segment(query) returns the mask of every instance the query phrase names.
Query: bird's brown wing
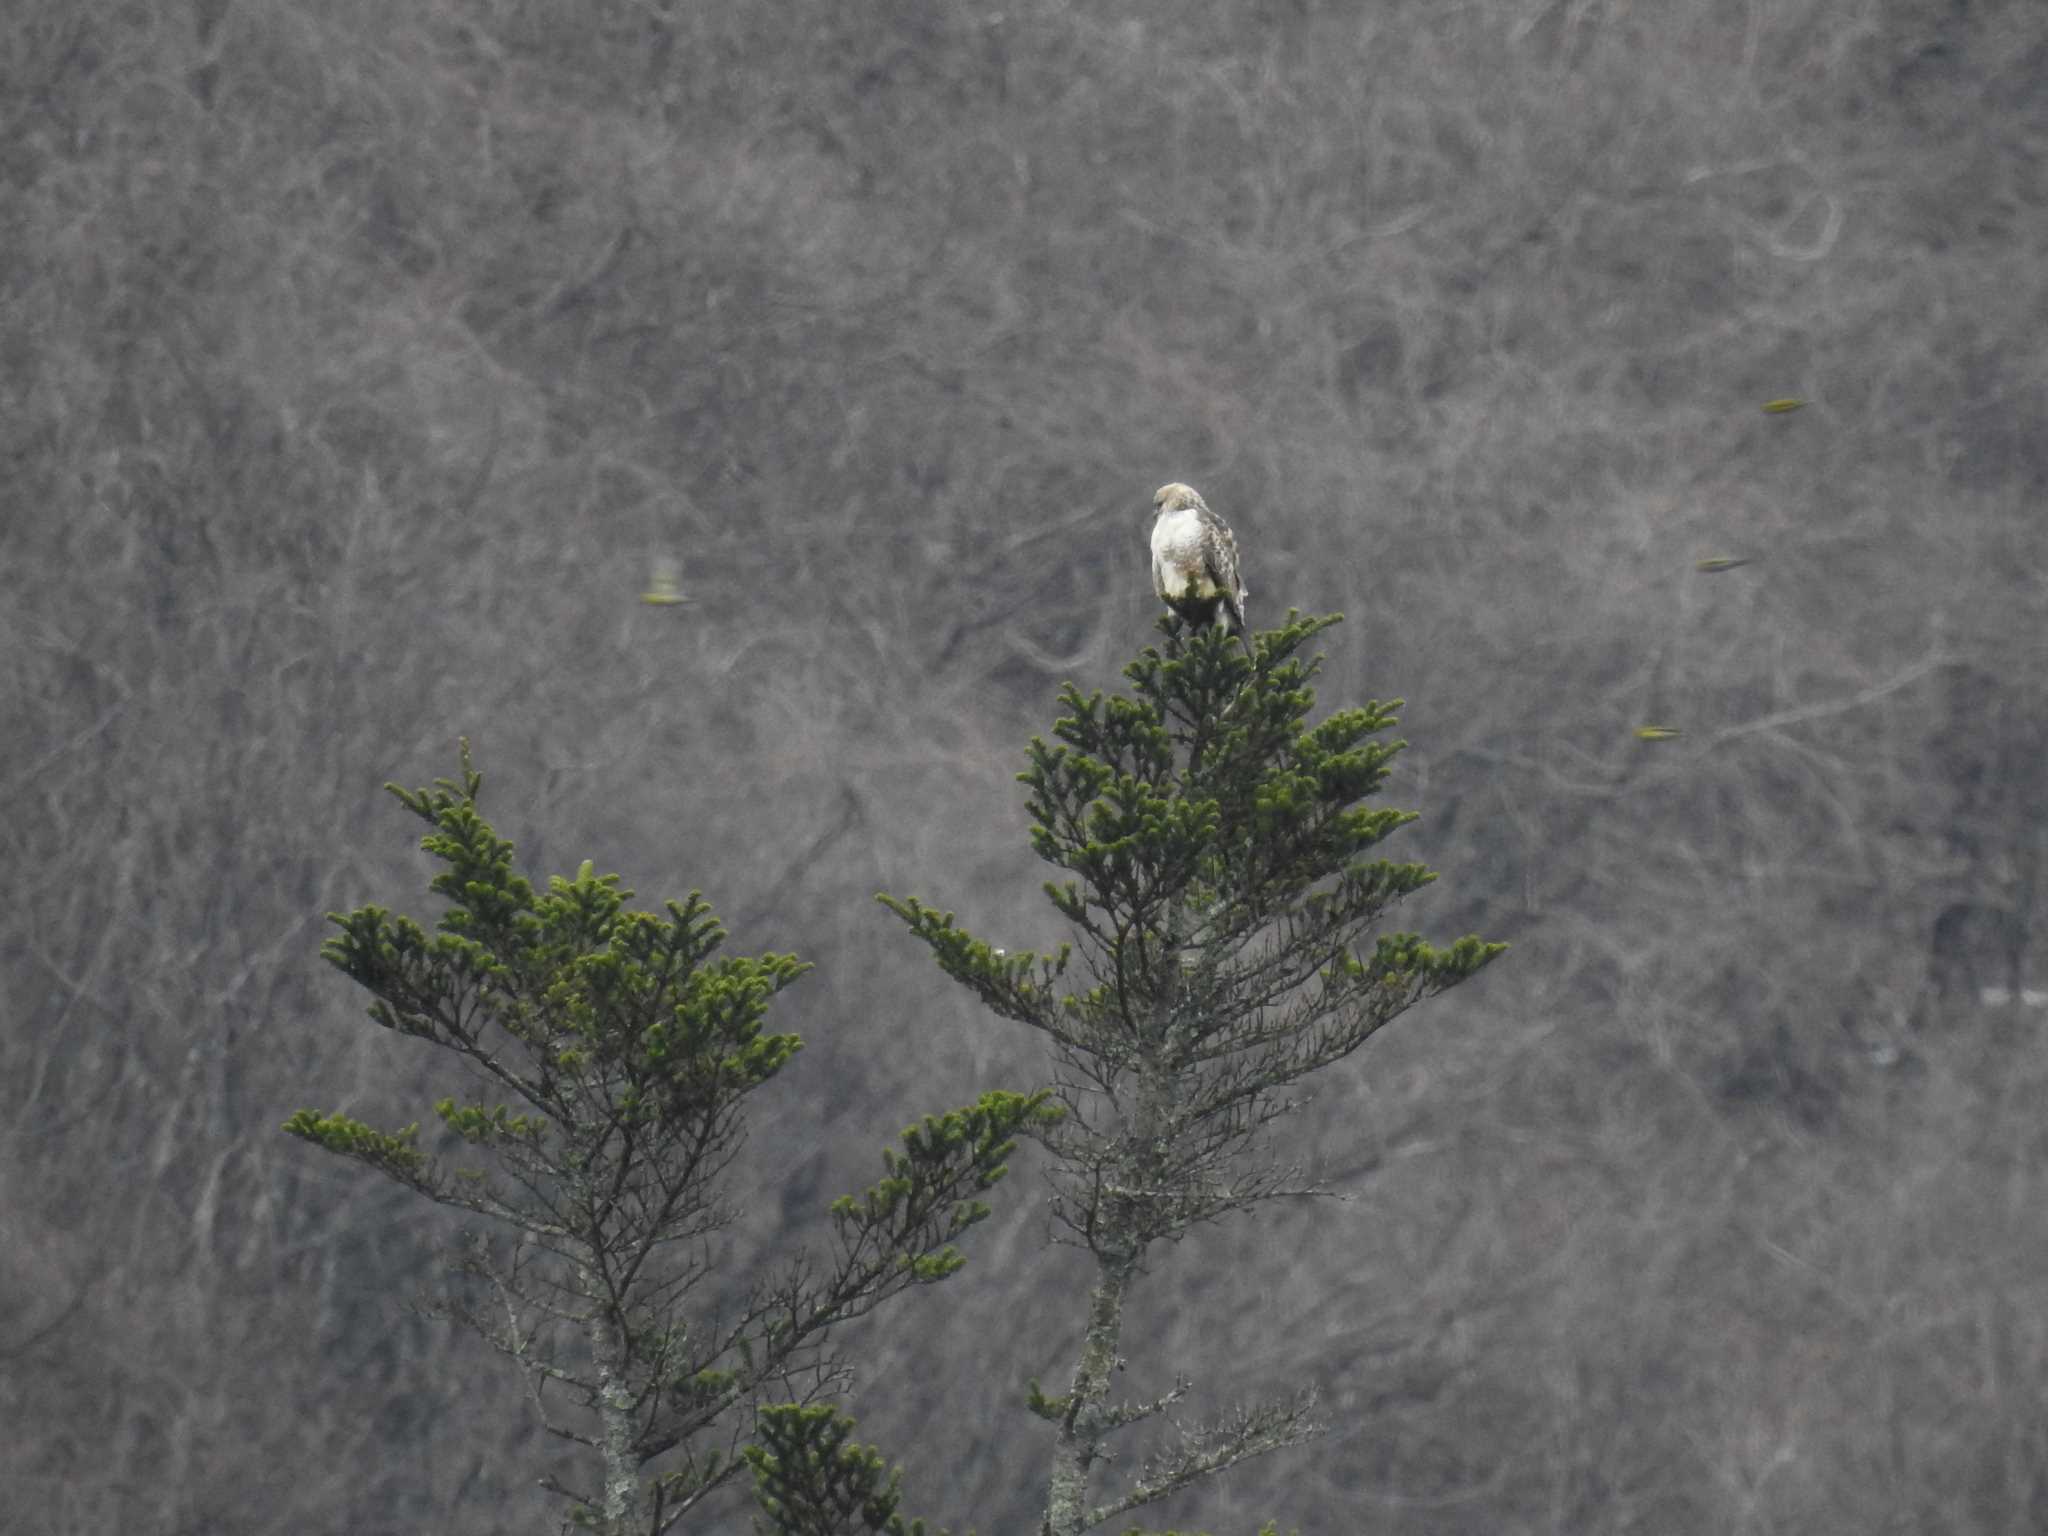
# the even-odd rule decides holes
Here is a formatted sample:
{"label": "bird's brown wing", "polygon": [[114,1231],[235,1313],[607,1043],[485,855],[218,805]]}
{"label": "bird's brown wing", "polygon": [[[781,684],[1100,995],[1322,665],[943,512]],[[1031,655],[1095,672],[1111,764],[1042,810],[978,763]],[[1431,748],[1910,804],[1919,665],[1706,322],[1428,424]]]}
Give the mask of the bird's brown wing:
{"label": "bird's brown wing", "polygon": [[1229,527],[1219,518],[1205,510],[1201,519],[1204,530],[1203,550],[1207,575],[1224,595],[1225,604],[1241,629],[1243,625],[1243,605],[1248,593],[1242,581],[1235,538]]}

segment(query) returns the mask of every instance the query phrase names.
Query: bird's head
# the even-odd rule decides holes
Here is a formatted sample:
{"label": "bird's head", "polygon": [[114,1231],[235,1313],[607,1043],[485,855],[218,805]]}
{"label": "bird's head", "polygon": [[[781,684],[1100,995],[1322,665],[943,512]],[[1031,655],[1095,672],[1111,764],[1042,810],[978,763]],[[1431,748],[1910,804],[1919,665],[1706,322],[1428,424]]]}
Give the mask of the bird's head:
{"label": "bird's head", "polygon": [[1183,483],[1175,482],[1162,486],[1155,494],[1153,500],[1157,512],[1166,513],[1190,509],[1206,510],[1202,497],[1190,486]]}

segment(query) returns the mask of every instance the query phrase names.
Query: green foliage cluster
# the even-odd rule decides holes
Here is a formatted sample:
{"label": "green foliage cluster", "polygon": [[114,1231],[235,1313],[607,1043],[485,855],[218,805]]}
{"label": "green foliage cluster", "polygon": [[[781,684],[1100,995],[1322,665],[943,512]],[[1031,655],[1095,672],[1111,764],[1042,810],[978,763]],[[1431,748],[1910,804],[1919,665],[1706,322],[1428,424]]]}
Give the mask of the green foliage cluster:
{"label": "green foliage cluster", "polygon": [[1293,1086],[1347,1056],[1408,1007],[1471,977],[1506,949],[1470,935],[1440,948],[1411,933],[1377,931],[1388,909],[1435,878],[1422,864],[1378,858],[1379,844],[1415,817],[1371,804],[1403,743],[1386,738],[1399,704],[1366,703],[1311,722],[1320,660],[1302,649],[1338,620],[1294,615],[1241,650],[1218,630],[1192,632],[1162,618],[1163,646],[1149,647],[1124,671],[1130,691],[1113,696],[1065,688],[1054,743],[1034,737],[1023,774],[1034,851],[1062,873],[1044,891],[1076,936],[1053,953],[1010,955],[919,900],[882,897],[949,975],[999,1015],[1039,1031],[1050,1043],[1064,1116],[1036,1132],[1053,1155],[1054,1222],[1097,1262],[1070,1390],[1052,1396],[1033,1379],[1024,1406],[1052,1432],[1046,1536],[1073,1536],[1320,1431],[1313,1385],[1277,1401],[1240,1406],[1146,1462],[1121,1490],[1098,1502],[1090,1488],[1112,1436],[1170,1413],[1186,1382],[1150,1402],[1110,1403],[1111,1378],[1121,1370],[1124,1305],[1153,1248],[1199,1224],[1280,1196],[1321,1192],[1290,1161],[1265,1155],[1266,1131],[1299,1105]]}
{"label": "green foliage cluster", "polygon": [[[1112,696],[1066,687],[1053,743],[1034,737],[1023,774],[1034,851],[1066,877],[1045,883],[1047,899],[1078,930],[1072,943],[1048,954],[1013,954],[969,933],[949,914],[912,899],[882,898],[931,949],[940,967],[998,1014],[1045,1034],[1071,1077],[1118,1105],[1142,1078],[1174,1085],[1146,1109],[1153,1178],[1171,1171],[1175,1197],[1118,1234],[1136,1248],[1256,1198],[1269,1187],[1221,1177],[1263,1124],[1291,1108],[1286,1087],[1346,1056],[1404,1009],[1473,975],[1507,947],[1468,936],[1440,948],[1411,933],[1373,931],[1391,906],[1436,878],[1424,865],[1372,856],[1414,813],[1368,805],[1405,742],[1385,738],[1400,702],[1343,708],[1311,724],[1317,658],[1302,647],[1339,620],[1294,616],[1258,638],[1256,660],[1244,658],[1217,633],[1188,636],[1164,619],[1165,648],[1148,648],[1126,671],[1130,692]],[[1075,1092],[1068,1116],[1047,1130],[1052,1145],[1092,1170],[1070,1188],[1084,1242],[1102,1233],[1095,1167],[1116,1134],[1097,1123],[1102,1106]],[[1060,989],[1077,968],[1085,985]]]}
{"label": "green foliage cluster", "polygon": [[[666,916],[627,908],[633,893],[585,862],[573,879],[553,877],[544,894],[514,868],[514,848],[483,818],[476,801],[482,783],[464,745],[462,777],[419,790],[391,787],[400,804],[433,827],[420,846],[444,866],[429,887],[448,903],[431,934],[414,920],[371,904],[339,917],[322,957],[373,995],[368,1016],[380,1027],[456,1051],[496,1087],[512,1092],[536,1114],[440,1100],[436,1112],[466,1143],[501,1154],[513,1172],[533,1176],[551,1163],[597,1178],[616,1171],[620,1194],[645,1195],[638,1182],[654,1168],[649,1149],[686,1148],[686,1172],[732,1136],[741,1100],[780,1072],[802,1044],[794,1035],[764,1033],[768,1003],[809,968],[790,955],[718,956],[724,933],[699,893],[666,905]],[[288,1128],[336,1152],[370,1162],[437,1199],[486,1214],[507,1214],[518,1199],[478,1168],[464,1168],[453,1184],[429,1160],[397,1150],[417,1140],[417,1129],[387,1137],[338,1116],[299,1116]]]}
{"label": "green foliage cluster", "polygon": [[776,1405],[763,1408],[757,1418],[758,1442],[744,1452],[756,1478],[756,1495],[769,1529],[781,1536],[852,1536],[870,1532],[885,1536],[925,1536],[925,1522],[900,1515],[900,1469],[890,1468],[877,1450],[850,1440],[853,1422],[824,1404],[808,1406]]}
{"label": "green foliage cluster", "polygon": [[655,914],[628,908],[632,893],[590,866],[537,890],[477,806],[482,783],[464,744],[461,777],[393,794],[430,828],[421,846],[442,865],[430,888],[447,903],[433,930],[372,905],[338,916],[324,958],[372,995],[369,1017],[382,1028],[444,1048],[522,1108],[442,1097],[434,1107],[445,1129],[479,1160],[450,1167],[419,1149],[419,1125],[384,1133],[341,1113],[297,1112],[284,1129],[449,1207],[493,1220],[495,1232],[469,1232],[454,1257],[463,1286],[440,1309],[477,1332],[525,1372],[531,1401],[551,1432],[589,1452],[598,1480],[580,1487],[552,1479],[576,1522],[612,1536],[668,1531],[745,1465],[732,1451],[749,1430],[742,1410],[779,1396],[799,1403],[845,1382],[829,1333],[906,1289],[943,1281],[965,1262],[956,1242],[991,1213],[983,1197],[1004,1175],[1016,1135],[1056,1116],[1045,1095],[990,1091],[966,1108],[924,1118],[883,1154],[883,1178],[829,1205],[834,1251],[822,1260],[800,1252],[738,1281],[721,1275],[714,1242],[735,1217],[720,1184],[744,1140],[744,1101],[791,1062],[802,1042],[765,1028],[770,1002],[808,969],[791,955],[723,956],[721,927],[698,893]]}

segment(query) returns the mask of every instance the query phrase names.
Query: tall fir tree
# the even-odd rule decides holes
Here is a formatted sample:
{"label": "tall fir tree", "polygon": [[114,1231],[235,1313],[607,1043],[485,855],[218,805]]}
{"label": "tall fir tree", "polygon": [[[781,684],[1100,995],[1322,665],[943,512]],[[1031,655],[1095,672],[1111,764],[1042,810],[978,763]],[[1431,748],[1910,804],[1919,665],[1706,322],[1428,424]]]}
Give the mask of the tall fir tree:
{"label": "tall fir tree", "polygon": [[430,886],[447,904],[433,931],[372,905],[339,916],[323,957],[372,994],[371,1020],[460,1057],[484,1095],[434,1104],[454,1165],[421,1149],[418,1124],[385,1133],[344,1115],[299,1111],[284,1129],[489,1225],[466,1233],[452,1256],[457,1284],[433,1309],[474,1330],[517,1365],[533,1409],[550,1433],[578,1449],[589,1474],[580,1487],[549,1477],[541,1484],[570,1500],[569,1523],[611,1536],[649,1536],[681,1527],[711,1493],[749,1465],[741,1454],[760,1404],[818,1407],[848,1379],[829,1332],[906,1290],[943,1280],[963,1263],[955,1241],[989,1213],[980,1196],[1002,1176],[1015,1136],[1058,1113],[1045,1096],[997,1092],[905,1130],[876,1185],[830,1206],[831,1249],[733,1269],[719,1264],[724,1235],[739,1214],[721,1186],[744,1141],[747,1097],[788,1065],[801,1041],[765,1028],[770,1002],[809,968],[790,955],[722,956],[723,933],[701,895],[638,912],[616,877],[582,869],[539,890],[514,868],[514,851],[477,809],[481,784],[464,743],[461,777],[418,790],[387,787],[431,828],[421,845],[444,866]]}
{"label": "tall fir tree", "polygon": [[[1043,1536],[1077,1536],[1248,1459],[1318,1433],[1313,1389],[1283,1401],[1235,1406],[1205,1427],[1172,1420],[1185,1383],[1146,1403],[1111,1402],[1128,1303],[1156,1250],[1201,1224],[1279,1197],[1325,1191],[1270,1144],[1269,1128],[1299,1106],[1298,1084],[1348,1056],[1414,1003],[1468,978],[1505,949],[1468,935],[1443,948],[1378,926],[1391,907],[1435,878],[1426,867],[1372,856],[1415,813],[1371,806],[1404,742],[1388,738],[1400,701],[1345,708],[1311,724],[1318,658],[1302,648],[1339,618],[1292,615],[1245,656],[1220,629],[1191,634],[1163,619],[1164,641],[1127,666],[1128,694],[1063,692],[1053,743],[1034,738],[1023,775],[1034,850],[1061,873],[1044,890],[1075,936],[1054,954],[1006,953],[916,899],[882,898],[931,949],[942,969],[1000,1015],[1039,1031],[1050,1045],[1063,1117],[1032,1130],[1053,1153],[1055,1235],[1094,1256],[1094,1281],[1080,1317],[1080,1353],[1065,1391],[1028,1397],[1052,1438]],[[1097,1479],[1118,1432],[1164,1417],[1171,1442],[1120,1487],[1098,1493]]]}

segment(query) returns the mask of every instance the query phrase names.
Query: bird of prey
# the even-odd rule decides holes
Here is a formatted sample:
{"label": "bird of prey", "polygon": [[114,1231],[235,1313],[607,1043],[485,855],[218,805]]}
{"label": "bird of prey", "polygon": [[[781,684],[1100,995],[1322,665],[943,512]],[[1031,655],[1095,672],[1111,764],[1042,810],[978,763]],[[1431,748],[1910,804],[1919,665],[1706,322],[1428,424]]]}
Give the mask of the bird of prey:
{"label": "bird of prey", "polygon": [[1249,655],[1244,606],[1248,593],[1240,575],[1236,542],[1230,529],[1191,486],[1175,482],[1159,488],[1154,497],[1157,514],[1150,541],[1153,585],[1159,598],[1193,628],[1215,624],[1237,635]]}

